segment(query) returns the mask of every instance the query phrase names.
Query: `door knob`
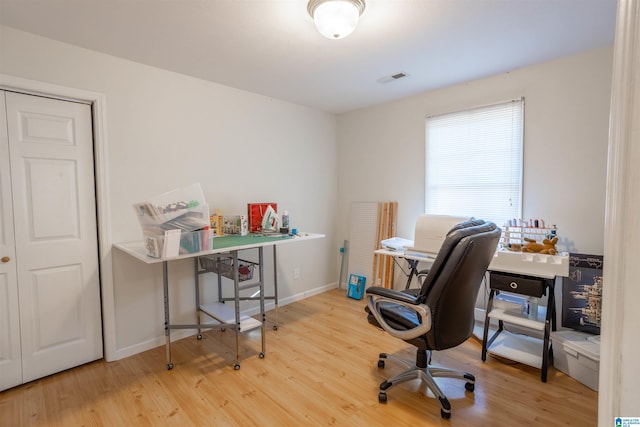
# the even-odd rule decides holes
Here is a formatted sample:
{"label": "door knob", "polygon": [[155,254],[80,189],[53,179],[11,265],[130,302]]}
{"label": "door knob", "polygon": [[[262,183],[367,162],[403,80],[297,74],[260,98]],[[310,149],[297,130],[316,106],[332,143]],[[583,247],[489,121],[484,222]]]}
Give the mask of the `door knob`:
{"label": "door knob", "polygon": [[5,256],[0,259],[0,260],[2,263],[6,263],[10,261],[10,257],[6,256]]}

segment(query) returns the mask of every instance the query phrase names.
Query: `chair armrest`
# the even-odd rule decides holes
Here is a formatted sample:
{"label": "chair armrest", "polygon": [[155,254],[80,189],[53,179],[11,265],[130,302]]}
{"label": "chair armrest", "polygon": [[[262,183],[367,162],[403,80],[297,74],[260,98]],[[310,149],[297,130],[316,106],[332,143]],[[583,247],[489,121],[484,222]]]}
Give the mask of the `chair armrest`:
{"label": "chair armrest", "polygon": [[[419,304],[416,297],[405,293],[389,289],[378,287],[371,287],[366,290],[367,304],[371,313],[379,324],[386,332],[395,337],[404,340],[410,340],[426,333],[431,329],[431,315],[430,308],[425,304]],[[386,303],[390,303],[399,305],[410,309],[417,314],[419,322],[415,327],[405,330],[399,330],[394,328],[387,323],[380,311],[380,305]]]}
{"label": "chair armrest", "polygon": [[404,302],[408,304],[417,304],[417,297],[403,292],[381,287],[368,287],[365,292],[367,294],[372,294],[380,296],[393,301]]}

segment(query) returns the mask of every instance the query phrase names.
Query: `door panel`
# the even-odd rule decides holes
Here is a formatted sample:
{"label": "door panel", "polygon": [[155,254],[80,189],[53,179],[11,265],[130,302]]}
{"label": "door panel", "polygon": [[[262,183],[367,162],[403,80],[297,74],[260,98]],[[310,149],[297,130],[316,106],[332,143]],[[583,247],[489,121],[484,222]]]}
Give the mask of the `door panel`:
{"label": "door panel", "polygon": [[24,167],[26,181],[26,188],[29,193],[26,198],[28,221],[28,234],[30,242],[54,239],[80,239],[79,220],[79,210],[76,183],[77,174],[75,161],[63,160],[33,159],[26,159]]}
{"label": "door panel", "polygon": [[5,98],[4,92],[0,91],[0,257],[5,259],[0,261],[0,390],[12,387],[22,383],[22,371],[17,282],[17,275],[11,190],[11,179],[6,121]]}
{"label": "door panel", "polygon": [[73,145],[75,141],[73,136],[74,126],[72,117],[58,116],[51,114],[40,114],[30,111],[22,111],[20,115],[21,122],[19,126],[21,141],[29,143],[55,144],[68,145]]}
{"label": "door panel", "polygon": [[25,382],[102,357],[102,346],[100,300],[93,164],[93,150],[90,106],[82,104],[7,92],[6,98],[14,216],[20,312],[23,377]]}
{"label": "door panel", "polygon": [[37,353],[59,345],[65,345],[86,338],[82,324],[83,317],[82,306],[77,303],[82,297],[82,277],[80,265],[67,266],[41,270],[32,272],[31,292],[33,296],[34,308],[32,312],[32,330],[36,332],[33,337],[33,352]]}

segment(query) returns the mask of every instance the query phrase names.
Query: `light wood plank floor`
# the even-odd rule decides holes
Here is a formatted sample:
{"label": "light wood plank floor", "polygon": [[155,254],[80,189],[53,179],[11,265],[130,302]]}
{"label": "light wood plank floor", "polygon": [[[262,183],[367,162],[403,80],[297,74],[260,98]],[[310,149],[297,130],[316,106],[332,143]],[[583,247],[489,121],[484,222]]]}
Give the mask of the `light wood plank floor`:
{"label": "light wood plank floor", "polygon": [[174,367],[171,371],[166,370],[164,346],[112,363],[98,361],[0,393],[0,426],[136,426],[159,425],[192,426],[447,426],[597,426],[597,393],[551,367],[547,384],[539,380],[539,370],[490,358],[484,363],[480,361],[481,344],[473,338],[457,348],[434,354],[433,363],[468,371],[476,375],[476,393],[465,392],[463,381],[445,380],[440,382],[452,405],[452,419],[441,420],[439,402],[415,381],[398,386],[388,392],[388,404],[378,404],[378,383],[402,369],[389,360],[385,369],[377,368],[377,354],[382,351],[414,357],[412,347],[367,324],[363,301],[346,298],[343,291],[334,290],[279,308],[279,330],[267,329],[267,350],[265,359],[259,359],[260,343],[259,330],[243,334],[241,370],[233,370],[235,339],[232,331],[208,331],[200,342],[192,336],[172,344]]}

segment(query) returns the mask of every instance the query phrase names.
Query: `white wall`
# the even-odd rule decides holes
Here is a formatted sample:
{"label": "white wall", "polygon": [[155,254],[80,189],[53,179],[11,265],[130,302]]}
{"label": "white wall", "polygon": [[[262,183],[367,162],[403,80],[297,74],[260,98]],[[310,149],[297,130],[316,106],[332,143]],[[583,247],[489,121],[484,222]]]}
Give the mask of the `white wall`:
{"label": "white wall", "polygon": [[348,238],[349,207],[353,201],[395,200],[399,202],[398,235],[412,239],[416,217],[424,211],[424,117],[525,96],[524,218],[544,218],[548,223],[557,224],[561,240],[558,246],[563,251],[603,254],[606,169],[612,58],[612,47],[589,52],[483,79],[428,92],[396,102],[342,114],[338,118],[338,181],[340,185],[338,204],[338,239]]}
{"label": "white wall", "polygon": [[[0,26],[0,73],[102,93],[106,100],[106,124],[112,231],[109,239],[114,242],[139,239],[140,233],[130,204],[190,182],[201,182],[208,202],[226,212],[243,212],[247,202],[277,201],[281,210],[288,210],[296,228],[328,234],[325,239],[279,249],[280,295],[284,302],[305,296],[337,280],[338,262],[337,249],[348,234],[349,210],[352,201],[398,200],[399,204],[398,235],[412,239],[415,219],[424,209],[424,122],[425,116],[526,96],[524,217],[541,217],[559,226],[562,250],[602,254],[608,123],[612,50],[607,48],[423,94],[392,103],[339,115],[334,115],[97,53]],[[114,250],[113,257],[117,358],[161,344],[163,337],[159,266],[148,267]],[[173,319],[189,321],[192,315],[191,262],[185,261],[171,264]],[[293,267],[300,269],[301,279],[293,280]]]}
{"label": "white wall", "polygon": [[[338,245],[334,237],[337,196],[337,165],[336,118],[331,114],[120,59],[0,26],[0,74],[105,94],[106,116],[107,173],[109,178],[111,235],[106,237],[113,242],[139,240],[142,236],[131,204],[193,182],[200,182],[210,204],[228,213],[244,213],[248,202],[277,201],[280,210],[288,210],[294,228],[327,234],[325,239],[284,246],[278,250],[280,300],[284,303],[321,289],[336,281],[335,262]],[[109,358],[118,358],[162,344],[164,340],[160,265],[147,266],[113,249],[113,269],[117,352]],[[170,263],[172,321],[193,321],[192,262],[182,261]],[[293,268],[299,268],[300,279],[293,279]],[[216,296],[208,292],[207,299]]]}

